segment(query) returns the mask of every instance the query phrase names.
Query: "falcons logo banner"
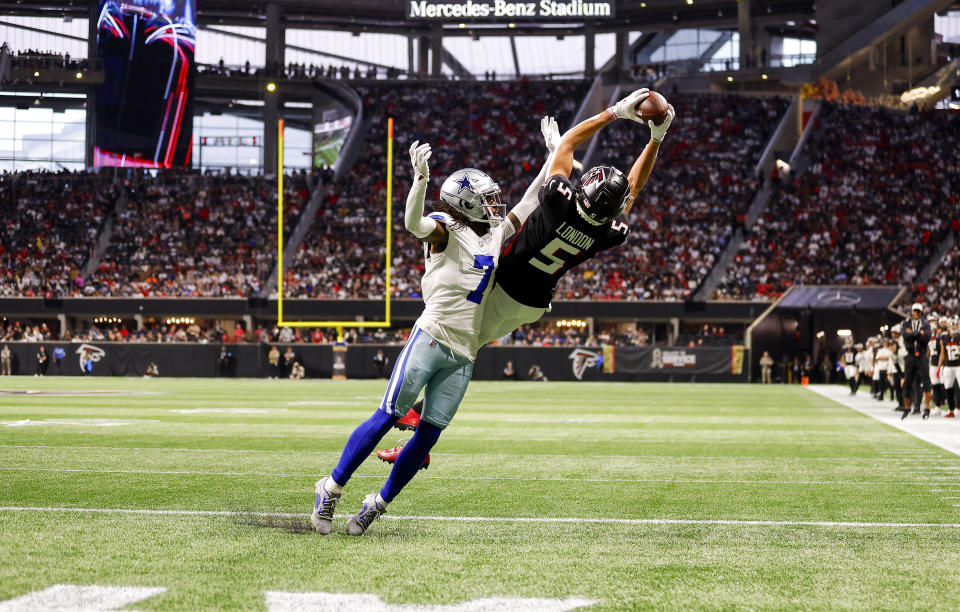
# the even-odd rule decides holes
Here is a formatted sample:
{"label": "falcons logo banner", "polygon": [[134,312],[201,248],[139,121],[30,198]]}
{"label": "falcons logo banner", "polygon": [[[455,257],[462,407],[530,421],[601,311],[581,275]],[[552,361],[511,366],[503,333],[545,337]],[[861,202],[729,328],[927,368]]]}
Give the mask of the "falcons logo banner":
{"label": "falcons logo banner", "polygon": [[79,362],[81,371],[85,371],[85,362],[89,360],[91,363],[99,362],[106,354],[104,350],[98,347],[89,344],[83,343],[76,351],[79,357]]}
{"label": "falcons logo banner", "polygon": [[582,349],[576,349],[568,357],[572,362],[572,367],[574,375],[578,380],[582,380],[582,377],[587,368],[594,367],[599,367],[603,362],[602,354]]}

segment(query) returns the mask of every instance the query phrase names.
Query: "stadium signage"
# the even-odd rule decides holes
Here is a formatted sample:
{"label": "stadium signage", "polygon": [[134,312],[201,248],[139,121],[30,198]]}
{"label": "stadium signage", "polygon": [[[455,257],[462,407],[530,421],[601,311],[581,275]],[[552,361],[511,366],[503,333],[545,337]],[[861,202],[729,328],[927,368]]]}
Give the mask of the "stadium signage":
{"label": "stadium signage", "polygon": [[258,137],[254,136],[227,136],[207,137],[205,136],[200,138],[200,142],[201,146],[214,147],[229,147],[252,146],[259,146]]}
{"label": "stadium signage", "polygon": [[654,349],[652,352],[651,369],[658,369],[680,367],[695,367],[697,364],[696,354],[688,352],[684,350],[668,350]]}
{"label": "stadium signage", "polygon": [[505,0],[495,0],[491,3],[468,0],[464,2],[434,2],[427,0],[410,0],[410,9],[407,15],[407,19],[436,20],[485,20],[527,18],[574,18],[578,19],[589,18],[610,18],[614,16],[614,4],[610,2],[586,2],[582,0],[574,0],[567,2],[558,2],[551,0],[541,0],[537,2],[509,2]]}

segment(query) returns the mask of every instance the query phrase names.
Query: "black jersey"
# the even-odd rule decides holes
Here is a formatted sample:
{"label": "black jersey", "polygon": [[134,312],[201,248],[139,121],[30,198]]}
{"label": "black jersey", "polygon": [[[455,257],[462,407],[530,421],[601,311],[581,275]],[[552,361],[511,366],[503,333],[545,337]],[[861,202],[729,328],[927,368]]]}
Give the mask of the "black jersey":
{"label": "black jersey", "polygon": [[549,305],[559,279],[568,271],[602,251],[622,244],[628,236],[629,228],[622,218],[597,226],[590,224],[579,215],[576,206],[576,198],[573,184],[563,175],[555,175],[548,179],[539,192],[540,206],[534,210],[502,253],[495,281],[514,299],[527,306],[545,308]]}
{"label": "black jersey", "polygon": [[960,334],[954,335],[948,333],[944,333],[940,336],[945,356],[945,365],[952,367],[956,367],[960,366]]}

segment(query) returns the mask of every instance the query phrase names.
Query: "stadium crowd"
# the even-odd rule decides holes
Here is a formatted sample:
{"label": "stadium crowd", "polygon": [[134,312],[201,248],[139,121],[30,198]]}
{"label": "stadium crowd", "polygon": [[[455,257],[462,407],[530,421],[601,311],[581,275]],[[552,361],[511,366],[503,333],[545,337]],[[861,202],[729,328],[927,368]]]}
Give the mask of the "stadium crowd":
{"label": "stadium crowd", "polygon": [[[927,304],[936,311],[945,312],[960,312],[960,243],[953,246],[944,257],[930,279],[924,283],[915,285],[913,295],[913,301]],[[957,220],[952,223],[954,232],[957,233]]]}
{"label": "stadium crowd", "polygon": [[[166,297],[226,297],[259,295],[275,264],[276,181],[239,175],[211,176],[171,174],[131,184],[126,205],[119,212],[107,251],[83,290],[83,295]],[[305,174],[295,174],[285,179],[285,230],[290,232],[309,198],[309,186]]]}
{"label": "stadium crowd", "polygon": [[774,193],[764,214],[755,222],[713,296],[718,299],[773,300],[794,284],[912,284],[947,231],[954,230],[960,196],[960,168],[955,159],[960,146],[960,123],[949,115],[897,111],[824,103],[806,149],[811,153],[811,167],[799,177],[784,184]]}
{"label": "stadium crowd", "polygon": [[62,172],[22,172],[0,176],[0,262],[0,297],[49,297],[82,293],[86,286],[83,270],[97,243],[98,236],[119,195],[120,188],[111,179],[98,174]]}

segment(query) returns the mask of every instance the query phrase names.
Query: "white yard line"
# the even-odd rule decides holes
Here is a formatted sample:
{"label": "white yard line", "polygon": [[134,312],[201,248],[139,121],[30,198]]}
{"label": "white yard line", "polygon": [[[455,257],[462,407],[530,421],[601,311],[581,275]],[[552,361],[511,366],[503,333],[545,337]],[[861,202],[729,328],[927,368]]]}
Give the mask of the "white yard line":
{"label": "white yard line", "polygon": [[[597,524],[652,525],[719,525],[742,526],[778,526],[847,527],[916,528],[960,528],[960,523],[913,523],[834,521],[793,521],[714,519],[685,519],[651,518],[647,519],[552,517],[487,517],[387,515],[381,517],[387,520],[402,520],[448,522],[575,524],[586,523]],[[295,513],[275,513],[198,510],[176,510],[56,507],[29,507],[9,506],[0,508],[0,512],[34,512],[53,513],[64,512],[142,515],[199,516],[213,516],[306,518],[307,514]]]}
{"label": "white yard line", "polygon": [[920,439],[960,456],[960,426],[959,419],[945,419],[935,416],[923,421],[919,415],[911,415],[901,421],[901,413],[893,411],[890,403],[881,403],[863,394],[851,398],[848,388],[837,385],[809,385],[808,389],[820,395],[910,434]]}
{"label": "white yard line", "polygon": [[[26,445],[0,444],[0,449],[49,449],[127,451],[139,453],[152,451],[161,452],[205,453],[235,453],[239,454],[260,453],[266,454],[283,453],[291,454],[302,453],[309,453],[314,456],[321,455],[339,456],[343,450],[316,451],[312,450],[246,449],[216,449],[198,448],[136,447],[97,446],[77,445]],[[707,456],[641,455],[602,454],[604,455],[580,455],[583,460],[598,459],[662,460],[666,461],[683,460],[721,460],[741,462],[745,460],[782,461],[874,461],[894,462],[902,460],[898,457],[877,457],[873,456],[861,457],[837,456],[828,457],[746,456],[737,455],[719,456]],[[518,457],[545,458],[570,457],[570,455],[555,453],[534,454],[526,453],[499,453],[467,452],[461,453],[438,452],[430,454],[437,456],[452,457],[464,457],[472,460],[476,457],[501,457],[514,458]],[[957,461],[949,458],[932,457],[933,461]],[[385,441],[384,445],[391,444]]]}
{"label": "white yard line", "polygon": [[[951,486],[952,483],[937,481],[815,481],[767,480],[677,479],[635,479],[507,476],[466,476],[452,475],[448,476],[420,475],[417,480],[440,480],[545,482],[620,483],[687,484],[717,484],[851,486]],[[291,477],[304,478],[312,482],[318,475],[317,473],[291,473],[245,472],[138,470],[68,468],[0,467],[0,472],[50,472],[112,474],[179,475],[199,475],[251,477]],[[352,478],[368,478],[383,479],[384,475],[372,474],[355,474]]]}

